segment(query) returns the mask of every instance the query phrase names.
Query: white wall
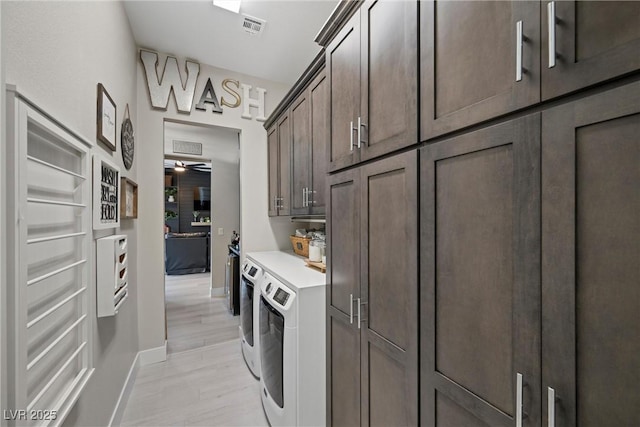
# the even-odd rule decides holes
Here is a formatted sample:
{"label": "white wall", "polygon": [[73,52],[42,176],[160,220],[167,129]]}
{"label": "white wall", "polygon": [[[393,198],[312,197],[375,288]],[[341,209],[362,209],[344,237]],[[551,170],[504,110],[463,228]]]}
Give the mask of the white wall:
{"label": "white wall", "polygon": [[[0,409],[7,408],[6,369],[5,365],[6,357],[6,347],[5,340],[6,334],[5,329],[7,324],[6,313],[4,306],[6,287],[7,283],[6,278],[6,238],[0,239]],[[4,64],[2,44],[2,9],[0,6],[0,159],[6,159],[5,126],[5,95]],[[0,235],[6,236],[6,204],[5,200],[6,194],[4,173],[0,173]],[[3,416],[0,420],[0,426],[4,427],[7,423]]]}
{"label": "white wall", "polygon": [[[6,82],[17,86],[18,91],[65,125],[89,141],[96,141],[96,108],[97,84],[102,82],[117,105],[118,149],[112,154],[99,145],[92,150],[110,156],[122,169],[123,175],[137,180],[137,164],[141,158],[138,150],[135,155],[134,165],[131,171],[125,171],[120,150],[119,132],[127,102],[135,131],[137,127],[136,115],[137,111],[136,74],[137,51],[122,2],[2,2],[2,61],[6,69]],[[138,350],[137,323],[137,220],[123,220],[120,232],[128,235],[130,255],[130,280],[131,298],[114,318],[92,319],[94,375],[74,409],[66,420],[66,425],[107,425],[131,365]],[[113,234],[113,230],[94,234],[94,238]],[[95,290],[95,267],[93,267],[91,289]],[[143,143],[137,136],[136,147]]]}
{"label": "white wall", "polygon": [[[220,288],[224,286],[228,248],[233,230],[240,232],[240,183],[239,166],[240,156],[238,131],[225,128],[206,126],[191,126],[180,123],[165,122],[164,148],[165,154],[174,157],[183,157],[191,159],[203,159],[203,161],[211,161],[212,167],[210,179],[211,184],[211,239],[210,243],[211,261],[211,288]],[[194,155],[184,156],[173,152],[173,140],[194,142],[202,144],[202,156]],[[223,229],[223,235],[218,232]]]}
{"label": "white wall", "polygon": [[[203,111],[193,109],[190,115],[177,112],[172,96],[167,111],[154,110],[151,105],[142,63],[138,60],[138,139],[143,142],[140,146],[140,156],[146,160],[140,164],[139,181],[139,221],[140,243],[146,250],[139,252],[139,293],[145,297],[139,299],[139,337],[141,350],[155,348],[163,345],[165,338],[165,329],[163,257],[163,203],[164,199],[163,158],[164,154],[163,139],[164,119],[213,125],[240,130],[240,167],[242,252],[287,248],[289,244],[288,235],[295,227],[286,219],[269,219],[267,213],[267,157],[266,134],[261,122],[241,118],[241,108],[223,107],[223,114],[213,114],[211,110]],[[224,94],[220,86],[223,79],[232,78],[254,87],[258,86],[266,89],[266,116],[270,113],[288,90],[287,86],[203,64],[200,64],[200,74],[196,88],[195,103],[199,100],[207,80],[211,78],[219,100]],[[180,70],[185,74],[184,59],[178,58]],[[164,64],[166,55],[159,54],[158,64]]]}

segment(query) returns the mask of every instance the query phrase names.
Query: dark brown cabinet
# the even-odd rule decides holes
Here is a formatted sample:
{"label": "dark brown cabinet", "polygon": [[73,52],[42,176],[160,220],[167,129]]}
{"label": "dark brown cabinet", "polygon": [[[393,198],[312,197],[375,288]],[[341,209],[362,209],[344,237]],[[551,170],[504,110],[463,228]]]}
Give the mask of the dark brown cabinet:
{"label": "dark brown cabinet", "polygon": [[327,171],[326,150],[329,135],[328,120],[328,103],[327,80],[323,70],[296,99],[291,106],[290,111],[292,137],[291,168],[292,179],[291,210],[291,215],[325,214],[325,199]]}
{"label": "dark brown cabinet", "polygon": [[570,426],[635,425],[640,418],[640,396],[636,390],[640,375],[640,323],[640,289],[638,285],[640,250],[640,143],[640,81],[527,116],[424,147],[421,151],[421,422],[425,425],[513,425],[521,420],[523,426],[557,425]]}
{"label": "dark brown cabinet", "polygon": [[390,2],[376,1],[365,1],[326,48],[326,56],[330,95],[330,140],[328,148],[329,171],[334,171],[396,150],[417,143],[417,2]]}
{"label": "dark brown cabinet", "polygon": [[637,426],[640,419],[640,357],[640,285],[640,101],[640,81],[601,94],[543,112],[542,143],[542,349],[543,425],[547,425],[550,413],[556,426]]}
{"label": "dark brown cabinet", "polygon": [[268,212],[269,216],[285,216],[290,215],[290,185],[291,181],[290,174],[290,160],[291,138],[289,113],[285,112],[279,119],[267,132],[268,162],[268,201],[269,205]]}
{"label": "dark brown cabinet", "polygon": [[420,8],[421,116],[421,127],[420,136],[422,141],[537,103],[540,98],[539,48],[540,38],[540,2],[533,1],[423,1]]}
{"label": "dark brown cabinet", "polygon": [[540,117],[536,114],[424,147],[421,151],[421,365],[421,424],[428,426],[449,426],[468,425],[513,426],[520,417],[525,427],[540,425],[540,172]]}
{"label": "dark brown cabinet", "polygon": [[640,70],[640,2],[624,1],[422,1],[420,10],[421,117],[420,140],[424,141],[486,121],[562,95]]}
{"label": "dark brown cabinet", "polygon": [[640,70],[640,2],[634,1],[544,1],[542,15],[542,100],[549,99],[616,77]]}
{"label": "dark brown cabinet", "polygon": [[328,205],[330,219],[327,230],[330,248],[328,253],[327,330],[328,349],[327,416],[328,425],[418,425],[418,371],[417,348],[418,284],[417,151],[412,151],[331,176],[329,180]]}

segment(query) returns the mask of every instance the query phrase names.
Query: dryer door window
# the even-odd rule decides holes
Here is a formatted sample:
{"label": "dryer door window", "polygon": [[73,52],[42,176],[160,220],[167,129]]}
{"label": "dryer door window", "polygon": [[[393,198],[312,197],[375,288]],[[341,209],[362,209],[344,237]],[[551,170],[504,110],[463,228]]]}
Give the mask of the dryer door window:
{"label": "dryer door window", "polygon": [[262,377],[269,393],[277,405],[281,408],[283,407],[283,350],[285,323],[284,317],[275,309],[261,296],[259,326],[260,324],[260,337],[261,369]]}
{"label": "dryer door window", "polygon": [[253,347],[254,343],[253,332],[253,308],[254,288],[254,284],[248,280],[243,275],[241,283],[241,323],[244,339],[249,346]]}

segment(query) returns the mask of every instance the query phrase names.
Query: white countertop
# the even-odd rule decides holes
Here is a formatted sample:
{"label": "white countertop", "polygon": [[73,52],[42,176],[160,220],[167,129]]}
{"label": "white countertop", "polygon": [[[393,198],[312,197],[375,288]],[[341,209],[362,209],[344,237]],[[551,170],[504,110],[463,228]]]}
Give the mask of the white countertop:
{"label": "white countertop", "polygon": [[262,267],[275,277],[296,290],[319,286],[324,286],[326,283],[326,274],[319,271],[306,265],[304,258],[296,255],[291,251],[269,251],[265,252],[253,252],[245,254],[247,257]]}

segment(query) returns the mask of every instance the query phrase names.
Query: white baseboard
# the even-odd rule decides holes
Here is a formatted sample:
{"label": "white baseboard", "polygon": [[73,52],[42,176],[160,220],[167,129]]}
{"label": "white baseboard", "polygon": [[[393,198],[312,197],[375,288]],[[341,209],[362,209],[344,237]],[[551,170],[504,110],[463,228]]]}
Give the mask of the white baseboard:
{"label": "white baseboard", "polygon": [[163,362],[167,360],[167,343],[166,340],[162,346],[138,352],[139,362],[139,366],[145,366],[156,363]]}
{"label": "white baseboard", "polygon": [[119,426],[136,379],[139,367],[161,362],[166,361],[167,357],[167,342],[165,341],[164,345],[159,347],[138,352],[131,366],[108,425],[109,427],[114,426]]}
{"label": "white baseboard", "polygon": [[224,297],[225,295],[225,288],[223,287],[214,287],[210,288],[210,296],[213,297]]}
{"label": "white baseboard", "polygon": [[124,412],[136,379],[139,366],[140,353],[138,353],[134,359],[125,382],[122,389],[115,407],[108,425],[110,427],[120,425]]}

